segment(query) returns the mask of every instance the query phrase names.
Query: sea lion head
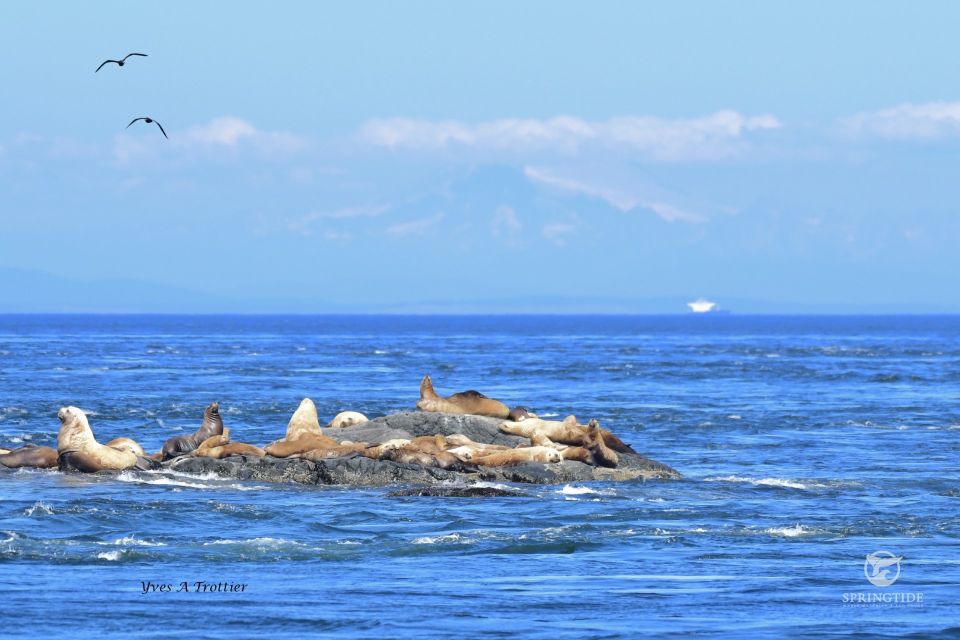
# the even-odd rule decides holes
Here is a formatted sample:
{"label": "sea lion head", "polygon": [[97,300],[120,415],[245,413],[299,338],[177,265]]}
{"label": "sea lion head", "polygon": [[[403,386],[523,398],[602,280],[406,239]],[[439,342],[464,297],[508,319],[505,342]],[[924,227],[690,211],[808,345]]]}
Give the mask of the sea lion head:
{"label": "sea lion head", "polygon": [[85,446],[95,442],[95,440],[86,415],[81,409],[73,406],[67,406],[59,409],[58,416],[61,422],[57,440],[57,447],[59,451],[67,451],[80,450]]}
{"label": "sea lion head", "polygon": [[507,419],[514,422],[519,422],[531,417],[536,417],[526,407],[518,406],[511,409]]}
{"label": "sea lion head", "polygon": [[205,409],[203,415],[203,421],[196,433],[197,438],[202,441],[214,435],[220,435],[223,431],[223,423],[219,411],[219,403],[213,400]]}
{"label": "sea lion head", "polygon": [[354,411],[344,411],[337,414],[326,426],[328,428],[343,428],[370,421],[364,414]]}
{"label": "sea lion head", "polygon": [[547,461],[551,463],[558,463],[562,461],[562,457],[561,452],[555,449],[550,448],[549,447],[545,453]]}

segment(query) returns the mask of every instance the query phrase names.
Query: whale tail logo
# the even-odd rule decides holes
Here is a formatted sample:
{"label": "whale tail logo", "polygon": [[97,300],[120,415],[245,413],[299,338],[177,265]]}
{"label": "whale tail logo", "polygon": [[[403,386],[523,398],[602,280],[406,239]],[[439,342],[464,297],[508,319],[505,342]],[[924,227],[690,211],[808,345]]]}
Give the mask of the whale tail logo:
{"label": "whale tail logo", "polygon": [[[866,556],[864,566],[864,573],[867,580],[877,587],[886,587],[895,583],[900,575],[900,563],[903,558],[902,556],[896,556],[890,552],[880,550]],[[890,576],[894,570],[895,565],[895,575]]]}

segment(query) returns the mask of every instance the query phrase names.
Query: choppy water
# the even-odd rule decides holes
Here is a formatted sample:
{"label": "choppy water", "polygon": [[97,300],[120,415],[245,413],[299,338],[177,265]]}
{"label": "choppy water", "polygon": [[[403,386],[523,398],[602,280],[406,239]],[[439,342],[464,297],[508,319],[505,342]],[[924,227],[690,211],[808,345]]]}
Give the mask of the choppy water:
{"label": "choppy water", "polygon": [[[0,317],[0,446],[55,445],[58,407],[72,403],[86,410],[100,442],[125,434],[154,451],[168,436],[197,428],[203,406],[216,398],[235,439],[262,444],[278,437],[302,396],[313,397],[323,418],[347,408],[374,415],[412,408],[420,376],[430,372],[441,392],[477,388],[510,404],[527,404],[543,415],[594,417],[646,454],[683,472],[683,481],[534,487],[529,498],[456,499],[387,497],[388,490],[275,485],[164,473],[93,477],[42,471],[0,472],[0,601],[4,606],[3,637],[171,637],[171,626],[193,638],[239,636],[299,638],[305,635],[459,637],[472,634],[547,638],[676,635],[751,637],[935,634],[960,632],[960,318],[645,317],[633,318],[41,317]],[[864,578],[864,556],[881,549],[903,556],[899,581],[876,588]],[[844,604],[849,594],[922,593],[922,605]],[[243,593],[193,593],[197,581],[247,584]],[[143,581],[179,587],[185,580],[192,592],[142,593]]]}

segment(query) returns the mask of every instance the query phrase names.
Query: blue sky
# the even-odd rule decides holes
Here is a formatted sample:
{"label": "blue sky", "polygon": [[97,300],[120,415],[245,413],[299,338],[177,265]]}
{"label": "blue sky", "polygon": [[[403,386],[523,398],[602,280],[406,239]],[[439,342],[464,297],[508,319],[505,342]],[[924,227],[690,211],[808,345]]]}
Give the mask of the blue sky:
{"label": "blue sky", "polygon": [[[0,83],[0,311],[683,311],[683,301],[704,295],[735,311],[958,311],[960,156],[960,7],[954,4],[717,2],[625,3],[491,2],[295,3],[96,3],[90,6],[9,2],[0,5]],[[150,55],[93,73],[100,61],[131,51]],[[171,139],[142,123],[124,130],[128,120],[146,114],[162,122]]]}

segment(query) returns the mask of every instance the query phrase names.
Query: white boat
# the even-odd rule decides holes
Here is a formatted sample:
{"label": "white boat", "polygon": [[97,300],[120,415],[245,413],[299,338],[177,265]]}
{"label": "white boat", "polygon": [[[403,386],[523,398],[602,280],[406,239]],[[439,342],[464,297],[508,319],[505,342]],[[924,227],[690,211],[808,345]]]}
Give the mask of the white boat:
{"label": "white boat", "polygon": [[700,314],[713,312],[717,311],[717,305],[715,302],[709,301],[703,298],[700,298],[686,304],[690,308],[691,312]]}

